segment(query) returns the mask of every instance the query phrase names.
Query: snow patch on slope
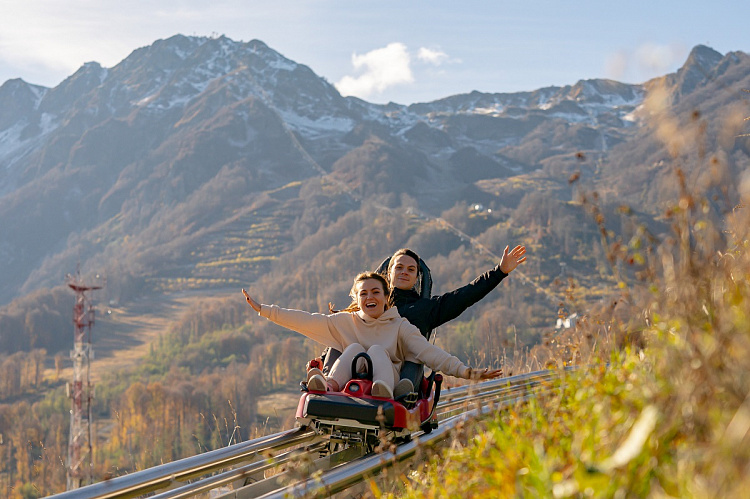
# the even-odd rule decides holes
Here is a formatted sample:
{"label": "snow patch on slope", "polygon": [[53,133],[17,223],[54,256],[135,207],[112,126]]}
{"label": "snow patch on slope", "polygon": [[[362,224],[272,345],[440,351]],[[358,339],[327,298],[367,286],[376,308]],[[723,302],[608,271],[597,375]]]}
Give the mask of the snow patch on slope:
{"label": "snow patch on slope", "polygon": [[356,125],[355,121],[347,117],[323,116],[317,119],[313,119],[288,111],[278,110],[279,114],[287,126],[307,139],[312,139],[332,135],[349,133]]}

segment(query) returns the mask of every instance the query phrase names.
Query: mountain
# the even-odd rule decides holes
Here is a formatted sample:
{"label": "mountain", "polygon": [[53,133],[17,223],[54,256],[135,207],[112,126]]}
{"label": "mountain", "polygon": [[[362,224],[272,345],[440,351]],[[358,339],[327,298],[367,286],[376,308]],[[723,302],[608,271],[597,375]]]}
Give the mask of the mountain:
{"label": "mountain", "polygon": [[710,192],[709,199],[713,199],[718,212],[731,211],[739,199],[736,192],[737,180],[748,165],[749,140],[741,135],[748,133],[743,121],[748,115],[746,92],[750,87],[750,56],[742,52],[731,52],[723,56],[706,46],[697,46],[692,50],[685,63],[676,73],[647,82],[645,88],[653,96],[649,111],[644,105],[636,114],[641,123],[630,140],[614,146],[602,164],[595,185],[603,191],[612,191],[611,186],[617,187],[612,195],[620,201],[643,206],[654,216],[660,216],[668,205],[667,200],[675,200],[680,194],[675,169],[683,171],[691,188]]}
{"label": "mountain", "polygon": [[[55,88],[44,88],[15,79],[0,85],[0,275],[0,304],[8,305],[34,292],[61,285],[63,275],[80,265],[107,275],[107,299],[123,302],[154,294],[188,290],[234,289],[269,271],[280,256],[300,247],[323,247],[309,240],[350,212],[367,209],[418,209],[423,216],[457,215],[480,202],[493,214],[463,222],[478,238],[523,220],[570,214],[549,204],[571,202],[579,188],[567,181],[576,174],[580,185],[599,189],[610,203],[621,199],[636,202],[647,217],[657,217],[663,208],[662,185],[653,178],[667,178],[671,156],[643,105],[656,80],[636,86],[608,80],[584,80],[573,85],[513,93],[469,93],[411,105],[378,105],[340,94],[332,85],[302,64],[289,60],[260,41],[236,42],[225,37],[207,38],[177,35],[136,50],[112,69],[89,62]],[[750,62],[743,52],[721,55],[707,47],[696,47],[680,70],[659,80],[681,120],[689,122],[696,108],[709,123],[708,133],[722,134],[717,120],[729,105],[742,105],[739,89],[749,87]],[[746,143],[738,140],[713,152],[727,158],[726,179],[748,165]],[[462,243],[452,239],[445,252]]]}
{"label": "mountain", "polygon": [[708,47],[702,45],[698,45],[692,50],[683,66],[679,69],[677,73],[666,77],[666,85],[672,87],[673,101],[676,102],[684,95],[688,95],[697,88],[713,78],[712,74],[723,58],[722,54]]}

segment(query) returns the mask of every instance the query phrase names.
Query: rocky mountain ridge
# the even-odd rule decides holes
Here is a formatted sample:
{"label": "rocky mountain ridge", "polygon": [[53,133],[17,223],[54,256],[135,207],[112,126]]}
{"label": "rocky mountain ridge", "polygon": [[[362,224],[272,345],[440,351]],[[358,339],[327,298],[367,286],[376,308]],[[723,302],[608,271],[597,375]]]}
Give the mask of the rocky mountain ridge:
{"label": "rocky mountain ridge", "polygon": [[[77,266],[105,269],[111,299],[128,300],[138,294],[234,285],[265,272],[274,259],[351,210],[359,210],[370,201],[393,209],[415,207],[435,217],[461,203],[480,203],[493,209],[494,224],[507,223],[521,200],[533,194],[568,202],[575,195],[567,180],[574,174],[589,186],[607,184],[623,172],[610,165],[638,165],[652,160],[653,153],[638,153],[632,142],[652,136],[642,103],[654,82],[632,85],[606,80],[584,80],[572,85],[509,94],[472,92],[426,103],[377,105],[342,95],[308,67],[288,59],[258,40],[248,42],[178,35],[136,50],[112,69],[90,62],[53,89],[9,79],[0,88],[0,269],[5,278],[0,286],[0,305],[37,290],[59,285],[62,275]],[[721,54],[699,45],[678,72],[663,78],[676,105],[690,105],[691,98],[733,74],[732,89],[744,84],[750,67],[746,53]],[[642,207],[645,212],[658,213],[656,198]],[[742,165],[741,144],[732,148]]]}

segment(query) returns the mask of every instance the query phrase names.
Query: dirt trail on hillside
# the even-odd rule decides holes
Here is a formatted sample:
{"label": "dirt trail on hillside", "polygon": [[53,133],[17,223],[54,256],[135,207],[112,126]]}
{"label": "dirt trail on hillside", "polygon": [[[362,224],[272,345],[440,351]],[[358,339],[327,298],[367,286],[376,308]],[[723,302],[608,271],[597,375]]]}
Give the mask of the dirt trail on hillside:
{"label": "dirt trail on hillside", "polygon": [[[228,291],[209,295],[203,294],[184,294],[164,296],[149,300],[140,300],[122,307],[108,306],[98,303],[96,313],[96,321],[92,329],[92,346],[94,353],[91,363],[91,382],[99,381],[104,373],[111,373],[137,364],[149,351],[150,346],[167,328],[170,323],[179,319],[182,314],[202,301],[228,295]],[[60,379],[72,380],[72,361],[66,356],[63,362],[64,367],[59,374]],[[44,371],[47,379],[56,379],[58,374],[53,366]],[[73,329],[71,325],[70,343],[73,349]]]}

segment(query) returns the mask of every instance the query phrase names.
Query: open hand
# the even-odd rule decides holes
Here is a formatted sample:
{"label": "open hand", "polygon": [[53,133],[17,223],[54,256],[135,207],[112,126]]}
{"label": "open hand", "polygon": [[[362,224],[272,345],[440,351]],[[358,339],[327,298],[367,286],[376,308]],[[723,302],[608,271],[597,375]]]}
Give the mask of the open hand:
{"label": "open hand", "polygon": [[245,289],[242,289],[242,292],[245,297],[247,302],[255,311],[259,313],[261,308],[259,303],[254,300],[247,292]]}
{"label": "open hand", "polygon": [[526,261],[526,255],[525,257],[526,250],[525,246],[518,245],[510,251],[508,245],[504,250],[499,267],[501,271],[508,274],[516,268],[520,264]]}
{"label": "open hand", "polygon": [[483,370],[477,369],[470,369],[470,379],[475,380],[482,380],[493,379],[499,377],[503,375],[503,370],[501,369],[489,370],[489,368],[484,368]]}

